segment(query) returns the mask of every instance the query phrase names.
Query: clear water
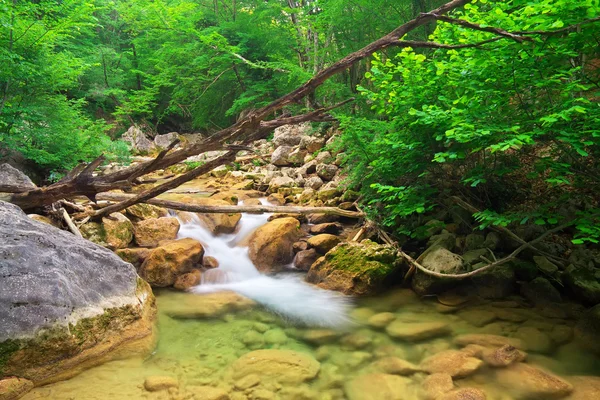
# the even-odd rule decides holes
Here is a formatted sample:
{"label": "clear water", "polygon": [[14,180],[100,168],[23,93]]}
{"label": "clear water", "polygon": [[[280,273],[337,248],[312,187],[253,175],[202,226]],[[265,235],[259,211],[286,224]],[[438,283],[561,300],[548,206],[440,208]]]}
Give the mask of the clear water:
{"label": "clear water", "polygon": [[[530,352],[526,363],[546,369],[572,382],[576,388],[570,400],[600,399],[600,359],[582,350],[568,337],[574,322],[557,311],[554,315],[518,306],[518,301],[494,303],[471,299],[457,310],[442,304],[435,298],[420,299],[407,289],[396,289],[377,297],[352,301],[338,294],[315,288],[304,283],[300,275],[292,272],[278,277],[267,277],[259,274],[248,258],[246,248],[237,246],[255,228],[266,222],[267,215],[243,215],[240,232],[215,238],[197,223],[184,224],[180,233],[182,237],[194,237],[205,245],[207,255],[215,256],[227,274],[219,279],[211,279],[189,293],[176,292],[167,290],[157,291],[159,343],[155,351],[150,357],[113,361],[87,371],[69,380],[34,389],[24,399],[91,400],[112,399],[206,399],[197,386],[216,386],[227,392],[232,400],[289,399],[296,400],[319,399],[346,400],[345,386],[355,377],[374,372],[377,360],[387,357],[397,357],[419,365],[424,358],[455,347],[452,337],[467,333],[486,333],[507,336],[519,336],[524,327],[535,327],[546,339],[554,336],[558,325],[567,338],[543,347],[539,338],[527,338],[539,350]],[[258,385],[244,389],[237,387],[231,376],[233,363],[241,356],[256,349],[285,349],[309,354],[320,362],[320,372],[314,380],[300,384],[286,384],[263,378]],[[382,329],[371,328],[366,322],[372,315],[382,312],[392,312],[396,320],[407,323],[432,321],[448,323],[451,332],[436,338],[414,342],[394,340]],[[256,305],[203,318],[184,318],[187,311],[202,307],[206,295],[224,289],[234,291],[254,300]],[[470,387],[483,389],[489,400],[526,400],[523,396],[500,384],[493,369],[483,368],[467,378],[454,380],[455,387]],[[378,397],[373,390],[350,399],[381,400],[407,399],[427,400],[420,386],[427,374],[417,373],[408,377],[409,381],[391,397]],[[179,387],[157,392],[147,392],[144,388],[145,379],[152,376],[176,377]],[[487,311],[496,316],[486,324],[474,323],[472,311]],[[597,389],[590,389],[589,382],[572,376],[594,376]]]}

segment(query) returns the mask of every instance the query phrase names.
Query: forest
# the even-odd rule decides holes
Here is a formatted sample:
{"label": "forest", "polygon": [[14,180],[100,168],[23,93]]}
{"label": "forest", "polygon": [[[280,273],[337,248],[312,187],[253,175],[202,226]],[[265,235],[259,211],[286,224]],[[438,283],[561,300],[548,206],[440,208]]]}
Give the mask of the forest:
{"label": "forest", "polygon": [[[53,0],[0,0],[0,282],[1,321],[0,338],[0,399],[77,398],[223,399],[478,400],[600,399],[600,172],[600,0]],[[129,361],[120,366],[97,361],[104,345],[153,349],[158,348],[141,366]],[[112,378],[115,394],[95,381],[103,368],[128,370],[125,376]],[[212,347],[207,353],[187,353],[184,343]],[[75,311],[99,306],[100,315],[84,317]],[[33,307],[56,307],[54,295],[66,297],[58,312]],[[448,389],[442,389],[440,373],[450,375]],[[45,277],[30,288],[27,276]],[[205,342],[195,337],[198,328],[207,332]],[[88,385],[97,385],[97,396],[86,392]],[[297,355],[296,370],[285,370]]]}

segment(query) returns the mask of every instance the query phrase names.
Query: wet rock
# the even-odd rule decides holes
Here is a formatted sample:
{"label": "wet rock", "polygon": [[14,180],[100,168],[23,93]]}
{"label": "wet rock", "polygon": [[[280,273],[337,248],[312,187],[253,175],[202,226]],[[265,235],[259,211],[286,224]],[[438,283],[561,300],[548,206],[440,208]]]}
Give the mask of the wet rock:
{"label": "wet rock", "polygon": [[309,247],[307,242],[304,240],[300,240],[302,241],[295,242],[293,245],[293,249],[296,253],[301,251],[308,250]]}
{"label": "wet rock", "polygon": [[477,294],[481,297],[487,299],[499,299],[504,298],[516,292],[517,287],[515,274],[513,269],[509,266],[501,266],[503,265],[484,271],[472,277],[471,281],[475,287]]}
{"label": "wet rock", "polygon": [[299,221],[293,218],[280,218],[267,223],[254,231],[249,238],[249,257],[260,271],[265,272],[276,272],[282,270],[284,266],[292,262],[294,257],[294,253],[292,247],[294,242],[298,241],[301,235],[299,228]]}
{"label": "wet rock", "polygon": [[386,331],[388,335],[394,338],[407,341],[418,341],[448,335],[451,331],[449,325],[443,322],[405,322],[397,320],[387,326]]}
{"label": "wet rock", "polygon": [[143,263],[140,269],[140,276],[153,286],[160,287],[172,286],[179,276],[191,271],[195,268],[200,265],[204,251],[200,242],[190,238],[186,238],[169,242],[153,250]]}
{"label": "wet rock", "polygon": [[496,370],[496,379],[499,384],[505,388],[507,392],[519,398],[530,399],[558,399],[563,398],[573,391],[573,386],[568,382],[555,375],[532,366],[522,363],[518,363],[505,368]]}
{"label": "wet rock", "polygon": [[134,228],[132,222],[127,217],[120,213],[113,213],[106,217],[102,218],[105,234],[105,240],[108,248],[112,250],[120,249],[128,246],[131,241],[132,241]]}
{"label": "wet rock", "polygon": [[141,266],[144,260],[148,257],[152,250],[147,248],[128,248],[124,249],[120,249],[115,252],[122,259],[127,262],[131,263],[138,271]]}
{"label": "wet rock", "polygon": [[264,333],[264,340],[267,344],[274,345],[280,345],[285,343],[289,340],[285,332],[281,329],[271,329]]}
{"label": "wet rock", "polygon": [[29,177],[22,172],[17,169],[6,163],[2,163],[0,166],[0,192],[5,191],[26,189],[33,190],[38,187],[33,183]]}
{"label": "wet rock", "polygon": [[523,326],[518,328],[517,332],[515,333],[515,337],[521,340],[525,344],[525,348],[529,351],[540,353],[549,353],[554,349],[554,345],[552,341],[548,336],[548,335],[542,332],[538,328]]}
{"label": "wet rock", "polygon": [[315,249],[311,248],[311,249],[300,251],[297,253],[294,259],[294,266],[298,269],[304,271],[308,271],[312,265],[320,256]]}
{"label": "wet rock", "polygon": [[437,400],[441,396],[449,392],[454,389],[454,386],[452,378],[449,374],[445,373],[434,373],[425,378],[422,384],[423,391],[427,400]]}
{"label": "wet rock", "polygon": [[180,224],[176,217],[166,217],[164,218],[155,218],[143,220],[136,224],[134,232],[135,240],[138,245],[142,247],[156,247],[160,241],[175,239],[180,228]]}
{"label": "wet rock", "polygon": [[462,378],[470,375],[477,371],[484,363],[479,359],[471,356],[463,352],[455,350],[448,350],[436,354],[423,360],[420,365],[421,369],[429,373],[446,373],[450,375],[454,378]]}
{"label": "wet rock", "polygon": [[30,391],[34,388],[34,383],[26,379],[14,377],[7,377],[9,378],[0,379],[0,400],[17,400]]}
{"label": "wet rock", "polygon": [[340,333],[336,331],[328,329],[314,329],[306,331],[302,336],[302,339],[307,342],[313,344],[317,345],[321,345],[334,342],[340,337]]}
{"label": "wet rock", "polygon": [[283,383],[296,384],[310,380],[316,377],[320,369],[320,363],[308,354],[287,350],[282,350],[269,349],[265,350],[258,350],[247,353],[234,362],[231,367],[233,379],[238,380],[252,374],[258,374],[263,379],[271,379]]}
{"label": "wet rock", "polygon": [[422,371],[420,367],[414,364],[400,358],[396,357],[385,357],[378,360],[372,364],[372,368],[376,370],[387,374],[407,376]]}
{"label": "wet rock", "polygon": [[169,316],[173,318],[184,319],[210,319],[218,317],[228,313],[233,313],[247,310],[255,306],[255,302],[234,292],[221,292],[198,295],[192,295],[185,293],[180,293],[176,296],[171,295],[168,303],[164,302],[161,306],[163,311]]}
{"label": "wet rock", "polygon": [[381,329],[386,327],[397,318],[394,313],[388,312],[382,312],[384,313],[379,313],[372,316],[367,320],[368,325],[372,327],[377,329]]}
{"label": "wet rock", "polygon": [[331,222],[336,222],[340,220],[340,216],[331,214],[309,214],[308,217],[308,222],[312,224],[319,224]]}
{"label": "wet rock", "polygon": [[331,181],[335,176],[339,168],[334,165],[328,164],[317,164],[316,168],[316,172],[319,177],[325,181]]}
{"label": "wet rock", "polygon": [[289,157],[294,148],[286,145],[281,146],[277,147],[271,156],[271,164],[282,167],[283,166],[288,166],[293,164],[289,161]]}
{"label": "wet rock", "polygon": [[193,400],[230,400],[230,396],[224,389],[210,386],[187,386],[187,391],[193,394]]}
{"label": "wet rock", "polygon": [[371,345],[373,341],[370,335],[361,332],[357,332],[345,336],[342,338],[341,343],[345,348],[349,348],[354,350],[358,350],[363,349]]}
{"label": "wet rock", "polygon": [[542,277],[538,277],[528,283],[524,284],[521,288],[521,293],[525,298],[533,303],[533,304],[538,305],[561,302],[562,299],[560,294],[556,288],[546,279]]}
{"label": "wet rock", "polygon": [[488,324],[496,319],[496,314],[491,311],[475,309],[471,309],[459,312],[458,315],[463,319],[476,327],[480,327],[484,326]]}
{"label": "wet rock", "polygon": [[203,259],[202,263],[203,267],[207,269],[211,269],[218,268],[220,264],[219,265],[219,261],[214,257],[210,256],[204,256]]}
{"label": "wet rock", "polygon": [[310,248],[314,248],[319,254],[323,255],[340,243],[340,238],[334,235],[325,233],[323,234],[319,234],[308,239],[307,243]]}
{"label": "wet rock", "polygon": [[505,345],[510,345],[519,349],[524,349],[525,347],[524,343],[521,340],[497,335],[487,334],[465,334],[454,337],[454,343],[460,346],[466,346],[470,344],[475,344],[487,347],[501,347]]}
{"label": "wet rock", "polygon": [[[233,233],[236,229],[238,223],[241,218],[241,213],[196,213],[197,216],[202,224],[215,235]],[[194,198],[192,203],[197,205],[216,206],[223,206],[230,205],[226,200],[207,198]]]}
{"label": "wet rock", "polygon": [[199,285],[201,281],[202,274],[200,270],[196,269],[178,276],[175,281],[173,285],[175,289],[182,290],[186,290],[192,287]]}
{"label": "wet rock", "polygon": [[382,245],[366,240],[360,243],[352,242],[338,244],[323,257],[319,258],[311,267],[306,277],[307,282],[314,283],[323,288],[340,291],[346,294],[362,295],[371,294],[393,281],[395,276],[400,270],[401,262],[397,256],[394,247]]}
{"label": "wet rock", "polygon": [[526,360],[527,354],[510,345],[506,345],[494,350],[490,350],[483,347],[481,355],[486,364],[493,367],[505,367],[512,364],[520,362]]}
{"label": "wet rock", "polygon": [[152,340],[152,329],[155,312],[154,298],[148,285],[138,277],[133,267],[108,250],[67,232],[30,219],[16,206],[0,201],[0,283],[0,345],[2,376],[15,376],[27,379],[36,384],[56,376],[72,376],[81,370],[118,356],[117,348],[127,349],[129,344],[137,343],[141,352],[147,350]]}
{"label": "wet rock", "polygon": [[389,374],[375,373],[374,374],[362,375],[355,378],[345,385],[345,393],[349,400],[405,400],[409,398],[406,392],[406,387],[410,384],[410,380],[404,377]]}
{"label": "wet rock", "polygon": [[316,225],[310,226],[309,231],[310,233],[315,235],[322,234],[339,234],[343,230],[343,226],[339,223],[335,222],[331,222],[329,223],[324,223]]}
{"label": "wet rock", "polygon": [[146,391],[153,392],[160,391],[175,387],[179,387],[179,383],[177,379],[173,377],[167,376],[152,376],[146,378],[144,382],[144,387]]}
{"label": "wet rock", "polygon": [[586,311],[579,320],[576,325],[574,331],[576,340],[580,346],[591,351],[600,356],[600,304],[599,304]]}
{"label": "wet rock", "polygon": [[436,400],[486,400],[487,398],[485,392],[480,389],[474,388],[463,388],[457,389],[444,394]]}
{"label": "wet rock", "polygon": [[563,280],[566,286],[574,296],[586,304],[593,305],[600,304],[600,269],[585,267],[578,267],[574,265],[571,265],[567,267],[563,276]]}
{"label": "wet rock", "polygon": [[570,400],[596,400],[600,398],[600,377],[592,376],[570,376],[569,379],[570,383],[573,385],[574,389],[573,393],[566,399]]}

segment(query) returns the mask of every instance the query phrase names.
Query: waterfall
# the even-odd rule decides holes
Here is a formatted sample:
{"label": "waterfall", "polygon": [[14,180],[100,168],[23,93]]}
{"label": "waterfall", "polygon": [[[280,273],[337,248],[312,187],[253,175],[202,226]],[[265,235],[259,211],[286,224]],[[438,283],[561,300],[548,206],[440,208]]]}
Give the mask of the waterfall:
{"label": "waterfall", "polygon": [[[253,300],[287,319],[310,326],[333,327],[342,327],[350,324],[349,312],[351,305],[350,299],[339,293],[322,289],[306,283],[299,274],[291,272],[270,276],[261,274],[255,267],[248,255],[248,248],[239,245],[242,241],[257,228],[266,223],[271,213],[253,214],[243,213],[235,233],[215,236],[203,226],[197,218],[187,222],[180,220],[181,226],[178,236],[182,238],[194,238],[203,244],[206,256],[215,257],[219,262],[219,268],[209,270],[204,273],[201,284],[191,289],[191,293],[198,294],[227,290],[236,292]],[[268,205],[267,199],[260,199],[262,204]]]}

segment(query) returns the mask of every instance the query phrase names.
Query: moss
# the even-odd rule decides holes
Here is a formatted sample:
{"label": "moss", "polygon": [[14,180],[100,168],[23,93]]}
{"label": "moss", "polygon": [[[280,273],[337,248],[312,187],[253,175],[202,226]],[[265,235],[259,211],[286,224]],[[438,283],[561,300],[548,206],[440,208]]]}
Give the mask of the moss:
{"label": "moss", "polygon": [[21,341],[17,340],[9,339],[0,344],[0,376],[4,376],[4,368],[6,364],[15,352],[17,352],[21,347]]}
{"label": "moss", "polygon": [[370,276],[376,280],[380,280],[384,278],[397,268],[398,262],[395,252],[391,247],[380,245],[370,241],[364,241],[360,244],[355,244],[345,243],[336,247],[325,256],[330,267],[334,269],[346,271],[354,274]]}

